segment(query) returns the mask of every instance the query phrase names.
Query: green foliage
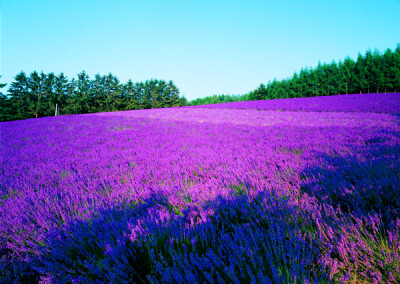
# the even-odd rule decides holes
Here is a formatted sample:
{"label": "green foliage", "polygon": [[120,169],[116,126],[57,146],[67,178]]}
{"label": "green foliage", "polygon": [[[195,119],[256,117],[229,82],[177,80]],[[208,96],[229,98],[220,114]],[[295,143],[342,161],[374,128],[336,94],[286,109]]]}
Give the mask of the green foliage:
{"label": "green foliage", "polygon": [[[1,109],[0,116],[0,121],[5,121],[10,120],[12,119],[10,115],[12,111],[12,106],[9,101],[7,97],[7,96],[2,93],[1,89],[7,85],[3,83],[0,83],[0,111]],[[1,75],[0,77],[1,79]]]}
{"label": "green foliage", "polygon": [[186,101],[186,104],[190,106],[203,105],[212,104],[225,103],[230,102],[245,101],[249,100],[248,95],[229,95],[223,94],[221,95],[215,95],[209,96],[202,98],[198,98],[187,103]]}
{"label": "green foliage", "polygon": [[325,63],[320,63],[314,68],[302,68],[298,74],[294,73],[292,77],[279,81],[275,79],[266,85],[260,84],[258,88],[248,93],[247,100],[257,100],[285,98],[323,96],[357,93],[369,93],[396,92],[400,91],[400,43],[394,51],[387,49],[383,55],[377,49],[373,52],[369,50],[363,55],[359,54],[356,61],[348,57],[341,61],[337,62],[333,61],[329,64]]}
{"label": "green foliage", "polygon": [[247,195],[247,191],[245,187],[246,186],[240,183],[239,185],[233,185],[232,188],[235,197],[240,197],[244,195]]}
{"label": "green foliage", "polygon": [[253,92],[249,94],[249,100],[262,100],[266,98],[267,96],[267,90],[265,85],[264,84],[260,84],[260,86]]}
{"label": "green foliage", "polygon": [[[7,95],[0,92],[0,121],[14,120],[55,115],[56,104],[58,109],[58,114],[79,114],[150,108],[176,107],[187,104],[186,99],[179,96],[179,90],[172,81],[167,82],[163,80],[152,79],[147,81],[134,83],[130,80],[125,84],[121,84],[116,76],[110,74],[102,76],[98,74],[92,79],[83,71],[70,81],[63,73],[57,76],[52,73],[46,74],[33,71],[28,78],[22,70],[11,84]],[[1,89],[7,84],[0,84]]]}
{"label": "green foliage", "polygon": [[394,51],[387,48],[383,55],[378,50],[373,51],[369,50],[363,55],[359,53],[356,61],[349,57],[338,62],[334,61],[328,64],[319,62],[315,68],[302,68],[299,73],[294,73],[291,77],[279,81],[275,79],[266,85],[262,83],[255,89],[244,95],[215,95],[193,100],[187,104],[191,106],[254,100],[265,100],[283,98],[326,96],[343,94],[366,93],[375,93],[400,92],[400,45],[399,43]]}
{"label": "green foliage", "polygon": [[52,73],[46,74],[34,71],[28,76],[22,71],[14,77],[14,81],[10,85],[7,94],[2,94],[1,89],[7,85],[0,83],[0,121],[14,120],[54,115],[57,104],[59,114],[77,114],[114,111],[201,105],[253,100],[337,95],[340,94],[382,92],[400,92],[400,43],[394,51],[387,49],[382,55],[377,49],[373,52],[369,50],[363,55],[359,54],[356,61],[347,56],[343,61],[327,63],[320,63],[314,68],[302,68],[299,73],[294,73],[292,77],[286,79],[269,81],[267,85],[261,84],[255,90],[243,95],[214,95],[189,101],[184,97],[180,97],[179,90],[172,81],[167,82],[163,80],[152,79],[147,81],[134,83],[130,80],[125,84],[121,84],[117,78],[110,73],[104,76],[97,74],[93,80],[83,71],[77,75],[76,79],[69,80],[63,73],[57,76]]}

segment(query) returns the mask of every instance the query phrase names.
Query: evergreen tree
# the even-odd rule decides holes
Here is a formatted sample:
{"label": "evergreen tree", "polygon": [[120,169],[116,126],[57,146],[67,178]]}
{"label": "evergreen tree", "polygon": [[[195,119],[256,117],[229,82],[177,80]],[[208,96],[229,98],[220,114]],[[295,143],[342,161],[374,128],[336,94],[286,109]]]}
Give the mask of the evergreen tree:
{"label": "evergreen tree", "polygon": [[323,87],[324,91],[323,95],[328,96],[333,95],[337,95],[339,91],[339,87],[340,75],[339,69],[340,61],[338,65],[334,60],[329,64],[325,64],[325,69],[326,77],[325,82]]}
{"label": "evergreen tree", "polygon": [[371,51],[372,50],[368,50],[365,55],[364,57],[365,69],[365,80],[367,84],[367,87],[366,92],[369,93],[373,90],[374,83],[374,79],[372,74],[372,70],[374,69],[373,55]]}
{"label": "evergreen tree", "polygon": [[284,79],[279,82],[278,95],[278,97],[285,98],[289,98],[288,92],[289,88],[289,80],[285,79]]}
{"label": "evergreen tree", "polygon": [[145,83],[141,82],[137,82],[135,85],[135,87],[137,95],[138,109],[145,109],[146,107],[146,92]]}
{"label": "evergreen tree", "polygon": [[141,102],[140,91],[139,82],[134,83],[131,79],[125,84],[123,85],[122,89],[123,97],[124,95],[126,101],[125,105],[125,109],[128,110],[137,110],[141,109]]}
{"label": "evergreen tree", "polygon": [[14,79],[15,81],[11,83],[8,93],[10,101],[13,111],[14,119],[22,119],[29,118],[28,109],[28,103],[27,99],[28,95],[28,78],[25,73],[21,71],[20,73],[16,75]]}
{"label": "evergreen tree", "polygon": [[106,77],[99,74],[96,74],[93,81],[92,79],[92,93],[91,95],[92,99],[91,112],[101,112],[106,110],[105,102],[106,100],[105,79]]}
{"label": "evergreen tree", "polygon": [[399,92],[400,90],[400,44],[398,44],[397,47],[393,53],[393,64],[391,67],[391,72],[393,75],[393,82],[392,80],[393,90],[395,92]]}
{"label": "evergreen tree", "polygon": [[33,71],[27,81],[28,88],[28,92],[26,96],[26,102],[28,110],[28,116],[37,118],[45,115],[45,93],[44,91],[45,87],[46,75],[42,71],[39,76],[37,71]]}
{"label": "evergreen tree", "polygon": [[[269,99],[275,99],[279,97],[279,93],[278,95],[279,89],[279,84],[275,77],[273,81],[268,83],[268,89],[270,89],[270,91],[267,95]],[[257,96],[256,94],[255,96]]]}
{"label": "evergreen tree", "polygon": [[347,57],[346,57],[341,66],[341,73],[343,77],[345,85],[345,94],[353,93],[354,92],[353,83],[354,78],[355,66],[356,63],[351,58]]}
{"label": "evergreen tree", "polygon": [[179,93],[180,93],[178,88],[177,87],[173,82],[174,81],[169,81],[167,86],[168,90],[169,97],[169,101],[167,105],[167,107],[176,107],[181,106],[181,103],[185,103],[185,100],[187,99],[181,100],[180,101]]}
{"label": "evergreen tree", "polygon": [[381,53],[377,50],[375,50],[371,58],[371,64],[369,72],[370,76],[369,76],[371,84],[371,91],[377,93],[381,92],[384,87],[384,83],[383,62],[383,57]]}
{"label": "evergreen tree", "polygon": [[308,68],[302,68],[300,71],[299,78],[300,76],[300,82],[302,97],[311,97],[312,95],[311,82],[310,69]]}
{"label": "evergreen tree", "polygon": [[153,90],[155,83],[156,82],[152,79],[153,80],[147,81],[145,82],[143,86],[143,108],[146,109],[151,109],[152,107],[153,94]]}
{"label": "evergreen tree", "polygon": [[179,98],[179,105],[181,106],[185,106],[189,105],[187,99],[186,100],[185,96],[183,96]]}
{"label": "evergreen tree", "polygon": [[391,71],[394,63],[392,51],[390,49],[386,49],[385,53],[383,55],[382,59],[382,63],[383,83],[383,90],[385,93],[391,90],[393,90],[394,76],[394,75]]}
{"label": "evergreen tree", "polygon": [[[7,84],[5,83],[0,83],[0,89],[4,88]],[[0,90],[1,95],[2,93],[2,91]],[[2,77],[0,74],[0,79]]]}
{"label": "evergreen tree", "polygon": [[164,107],[164,104],[165,100],[164,95],[165,81],[154,80],[154,84],[152,85],[151,94],[151,100],[152,108],[160,108]]}
{"label": "evergreen tree", "polygon": [[[54,95],[55,93],[53,104],[57,104],[58,112],[58,114],[68,114],[67,109],[68,111],[67,103],[69,98],[73,96],[74,91],[74,87],[73,86],[66,76],[65,77],[63,73],[59,73],[61,74],[55,78],[54,89]],[[52,105],[52,112],[54,109],[55,105]]]}
{"label": "evergreen tree", "polygon": [[[292,78],[289,82],[289,98],[294,98],[298,97],[298,96],[300,92],[299,88],[300,86],[300,79],[297,73],[295,72]],[[267,88],[267,92],[268,94],[268,90]]]}
{"label": "evergreen tree", "polygon": [[[1,89],[5,87],[8,84],[2,83],[0,83],[0,121],[6,121],[11,120],[15,117],[14,116],[12,112],[12,107],[9,98],[4,94],[3,94]],[[0,77],[1,79],[1,75]]]}
{"label": "evergreen tree", "polygon": [[355,88],[360,94],[363,93],[367,92],[369,90],[368,85],[366,61],[363,56],[359,53],[358,56],[355,66],[354,78]]}
{"label": "evergreen tree", "polygon": [[173,84],[172,81],[170,81],[164,86],[163,94],[163,98],[162,107],[164,108],[173,106],[172,105],[172,99],[171,94],[172,90],[171,85]]}
{"label": "evergreen tree", "polygon": [[325,74],[321,62],[318,62],[318,64],[316,68],[311,72],[312,90],[313,96],[319,96],[323,95],[322,87],[325,80]]}
{"label": "evergreen tree", "polygon": [[121,85],[117,77],[116,77],[110,73],[105,77],[105,86],[104,84],[106,98],[105,96],[105,111],[115,111],[119,110],[119,106],[121,103],[121,91],[122,93]]}
{"label": "evergreen tree", "polygon": [[77,80],[73,82],[75,87],[75,91],[72,102],[73,106],[74,113],[78,113],[83,114],[88,113],[93,107],[93,103],[94,101],[92,95],[93,90],[92,87],[92,83],[88,75],[83,71],[77,75]]}
{"label": "evergreen tree", "polygon": [[56,76],[52,73],[48,73],[46,77],[43,84],[42,101],[43,99],[42,103],[43,107],[42,116],[50,116],[54,115],[55,111],[56,97],[56,95],[54,91],[54,86],[56,82]]}
{"label": "evergreen tree", "polygon": [[135,110],[140,109],[139,103],[138,92],[137,87],[133,84],[132,80],[129,80],[122,88],[122,94],[121,92],[123,108],[125,110]]}
{"label": "evergreen tree", "polygon": [[265,85],[261,83],[257,89],[253,92],[249,98],[251,99],[249,100],[261,100],[265,99],[267,95],[266,93],[266,89],[267,89]]}

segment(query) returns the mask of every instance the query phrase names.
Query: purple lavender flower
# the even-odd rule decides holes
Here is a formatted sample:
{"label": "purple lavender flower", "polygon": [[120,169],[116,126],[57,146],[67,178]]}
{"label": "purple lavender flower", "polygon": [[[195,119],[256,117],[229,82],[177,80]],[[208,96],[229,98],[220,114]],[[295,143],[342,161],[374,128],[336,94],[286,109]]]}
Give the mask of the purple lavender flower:
{"label": "purple lavender flower", "polygon": [[160,109],[52,117],[0,123],[0,274],[0,282],[19,282],[35,278],[47,279],[51,282],[94,282],[99,281],[125,283],[150,281],[154,283],[187,282],[245,282],[252,283],[317,282],[328,278],[340,282],[351,281],[353,276],[371,281],[399,281],[400,199],[400,122],[400,94],[365,94],[355,95],[237,103],[181,108]]}

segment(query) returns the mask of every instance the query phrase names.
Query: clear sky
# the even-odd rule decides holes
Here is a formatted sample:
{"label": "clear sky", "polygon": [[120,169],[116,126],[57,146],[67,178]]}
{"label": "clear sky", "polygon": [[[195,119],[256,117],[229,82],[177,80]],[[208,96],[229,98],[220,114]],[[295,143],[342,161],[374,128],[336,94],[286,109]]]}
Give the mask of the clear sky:
{"label": "clear sky", "polygon": [[303,0],[283,1],[253,0],[204,0],[200,1],[184,0],[41,0],[0,0],[0,82],[10,83],[18,72],[23,71],[29,75],[33,70],[58,73],[62,72],[70,78],[84,69],[92,79],[96,73],[103,75],[113,73],[124,83],[131,78],[135,82],[155,78],[173,81],[188,100],[215,94],[243,94],[270,80],[286,78],[303,67],[314,67],[320,62],[344,59],[347,55],[356,59],[358,52],[377,49],[383,52],[386,48],[395,49],[400,40],[400,0]]}

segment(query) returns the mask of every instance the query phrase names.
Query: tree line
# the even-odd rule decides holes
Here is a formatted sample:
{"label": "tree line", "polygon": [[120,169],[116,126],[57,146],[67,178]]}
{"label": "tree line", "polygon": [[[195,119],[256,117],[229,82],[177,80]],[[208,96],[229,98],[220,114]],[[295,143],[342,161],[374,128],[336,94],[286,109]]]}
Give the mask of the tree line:
{"label": "tree line", "polygon": [[59,114],[80,114],[100,112],[157,108],[174,107],[186,103],[186,99],[179,96],[179,90],[172,81],[167,82],[163,80],[152,79],[147,81],[133,83],[131,79],[126,84],[121,84],[117,77],[110,73],[102,76],[98,74],[92,79],[83,71],[70,80],[62,73],[57,76],[53,73],[46,74],[35,71],[28,76],[21,71],[10,85],[7,94],[2,94],[1,89],[7,84],[0,84],[0,121],[14,120],[55,115],[56,105]]}
{"label": "tree line", "polygon": [[249,100],[248,96],[247,94],[243,95],[233,95],[225,94],[217,95],[213,94],[215,95],[205,97],[203,98],[197,98],[187,103],[187,105],[192,106],[200,105],[213,104],[224,103],[241,101],[245,101]]}
{"label": "tree line", "polygon": [[317,96],[325,96],[343,94],[400,92],[400,44],[398,44],[395,50],[387,49],[383,54],[376,50],[373,52],[369,49],[363,56],[359,53],[356,61],[349,57],[337,62],[333,61],[330,63],[319,64],[314,68],[302,68],[299,73],[294,73],[291,77],[279,81],[275,79],[266,85],[260,84],[258,88],[250,92],[246,95],[248,100],[258,100],[282,98],[308,97]]}
{"label": "tree line", "polygon": [[319,64],[314,68],[302,68],[299,73],[295,73],[290,77],[286,79],[269,81],[267,85],[261,83],[255,90],[243,95],[214,95],[196,99],[188,102],[188,105],[201,105],[241,101],[254,100],[265,100],[272,99],[337,95],[341,94],[395,92],[400,92],[400,43],[394,51],[388,49],[382,54],[376,50],[373,53],[370,49],[363,55],[359,54],[356,61],[347,56],[343,61]]}
{"label": "tree line", "polygon": [[395,50],[387,49],[384,53],[368,50],[363,56],[359,53],[356,61],[349,57],[337,62],[319,64],[313,68],[302,68],[299,73],[295,72],[291,77],[279,81],[275,79],[265,84],[261,83],[255,90],[243,95],[214,95],[196,99],[188,102],[185,97],[180,97],[178,89],[173,82],[155,79],[134,83],[130,80],[125,84],[121,84],[117,78],[110,73],[103,76],[98,74],[92,79],[83,71],[70,80],[62,73],[57,76],[52,73],[46,74],[34,71],[28,77],[24,72],[20,72],[10,86],[7,94],[2,94],[1,89],[7,85],[0,83],[0,121],[14,120],[55,115],[55,108],[57,104],[59,114],[79,114],[110,111],[158,108],[191,105],[213,104],[240,101],[336,95],[341,94],[395,92],[400,92],[400,43]]}

